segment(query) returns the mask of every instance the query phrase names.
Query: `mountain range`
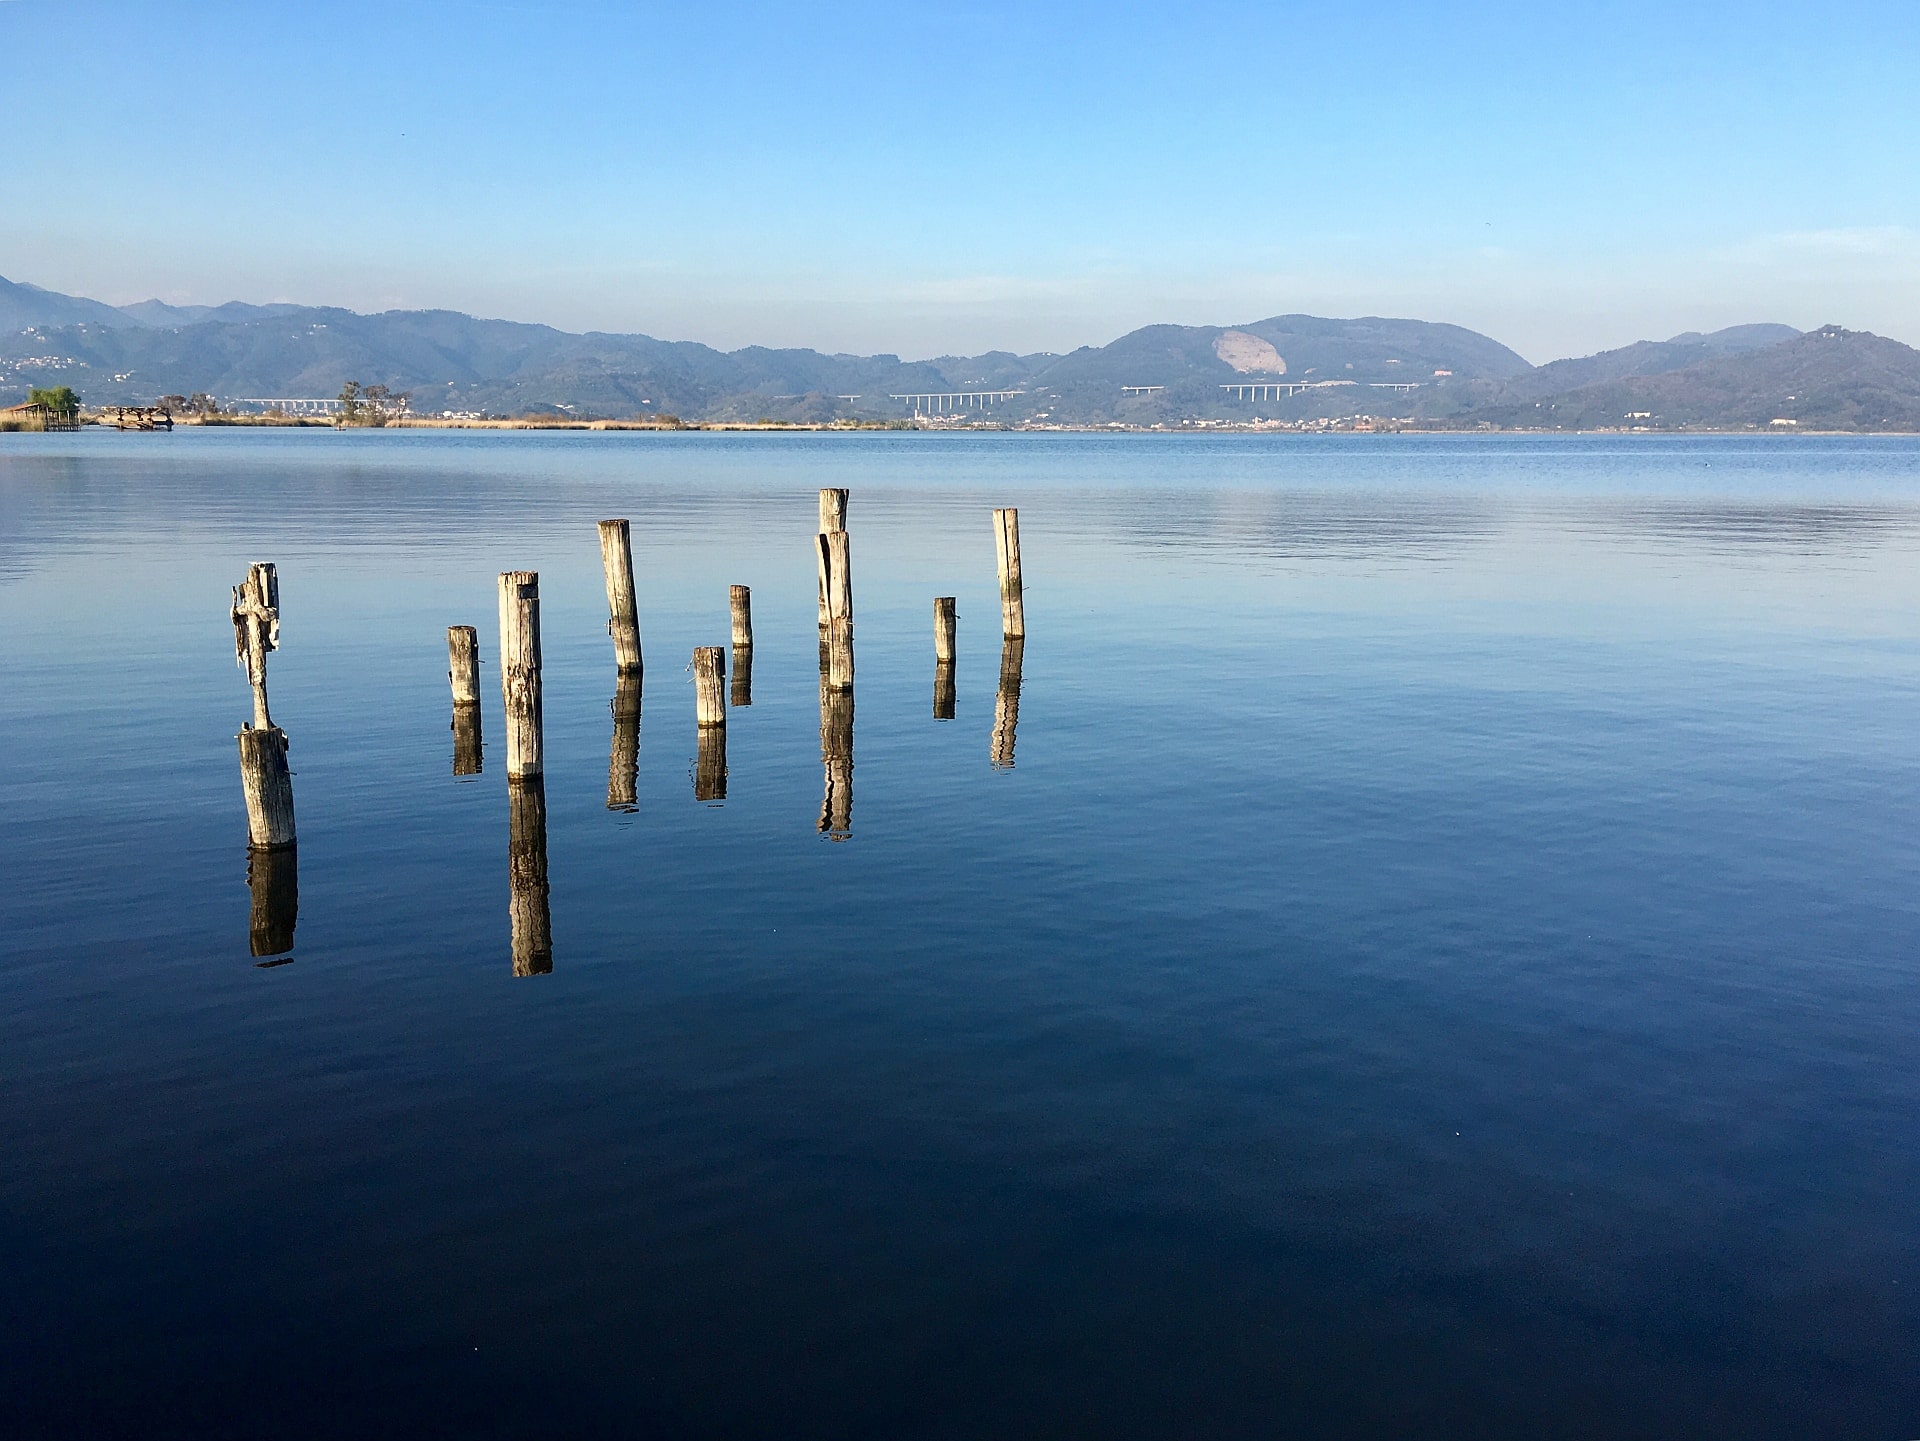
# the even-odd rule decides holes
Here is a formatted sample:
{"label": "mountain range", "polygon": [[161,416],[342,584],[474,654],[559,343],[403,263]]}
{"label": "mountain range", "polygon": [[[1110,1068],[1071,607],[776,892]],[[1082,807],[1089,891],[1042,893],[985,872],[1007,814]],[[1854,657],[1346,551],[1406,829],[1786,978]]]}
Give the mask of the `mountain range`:
{"label": "mountain range", "polygon": [[994,422],[1080,425],[1228,423],[1262,419],[1314,424],[1368,416],[1426,426],[1571,429],[1622,428],[1920,430],[1920,353],[1896,341],[1830,326],[1805,334],[1785,325],[1743,325],[1533,366],[1498,341],[1459,326],[1404,319],[1278,316],[1235,327],[1153,325],[1067,354],[998,352],[918,361],[758,347],[728,351],[634,334],[578,333],[439,310],[360,314],[341,308],[288,305],[171,306],[155,300],[119,307],[0,278],[0,405],[22,397],[30,385],[69,384],[90,404],[145,404],[162,395],[208,392],[222,401],[334,397],[348,379],[409,394],[414,412],[679,417],[714,420],[898,419],[931,404],[903,397],[952,392],[1007,392],[964,413]]}

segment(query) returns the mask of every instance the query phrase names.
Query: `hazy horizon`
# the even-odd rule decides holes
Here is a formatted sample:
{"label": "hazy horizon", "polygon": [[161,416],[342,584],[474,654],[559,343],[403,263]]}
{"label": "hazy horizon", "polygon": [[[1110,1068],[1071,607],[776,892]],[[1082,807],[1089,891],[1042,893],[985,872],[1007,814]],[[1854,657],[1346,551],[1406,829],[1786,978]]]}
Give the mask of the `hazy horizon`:
{"label": "hazy horizon", "polygon": [[[15,154],[18,204],[0,218],[0,273],[118,304],[294,301],[360,310],[444,309],[581,330],[915,358],[996,350],[1067,352],[1153,322],[1231,325],[1281,313],[1401,316],[1454,323],[1494,337],[1534,362],[1752,321],[1845,326],[1920,341],[1920,209],[1902,139],[1920,114],[1910,83],[1918,47],[1904,6],[1844,3],[1809,32],[1786,6],[1707,5],[1679,15],[1641,3],[1570,16],[1496,5],[1450,16],[1391,2],[1361,14],[986,6],[942,17],[849,6],[826,17],[753,6],[665,16],[614,5],[571,6],[562,25],[534,7],[423,2],[386,11],[372,27],[322,27],[236,5],[200,6],[191,23],[156,29],[130,4],[0,3],[0,44],[35,61],[9,80],[16,115],[45,118],[48,141]],[[71,42],[74,25],[141,35],[142,56]]]}

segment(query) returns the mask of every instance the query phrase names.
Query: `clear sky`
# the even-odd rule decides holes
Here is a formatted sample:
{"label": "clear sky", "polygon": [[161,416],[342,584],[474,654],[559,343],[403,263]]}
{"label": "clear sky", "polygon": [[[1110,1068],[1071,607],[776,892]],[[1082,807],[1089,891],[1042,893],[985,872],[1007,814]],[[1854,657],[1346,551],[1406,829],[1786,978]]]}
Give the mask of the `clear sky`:
{"label": "clear sky", "polygon": [[1536,360],[1750,320],[1843,324],[1920,342],[1920,4],[1884,3],[1510,4],[1380,3],[809,5],[458,4],[402,0],[371,6],[0,0],[0,104],[10,140],[0,201],[0,275],[112,301],[292,300],[373,309],[438,306],[577,329],[640,330],[663,337],[904,354],[1073,348],[1155,320],[1217,325],[1293,311],[1446,319],[1487,332]]}

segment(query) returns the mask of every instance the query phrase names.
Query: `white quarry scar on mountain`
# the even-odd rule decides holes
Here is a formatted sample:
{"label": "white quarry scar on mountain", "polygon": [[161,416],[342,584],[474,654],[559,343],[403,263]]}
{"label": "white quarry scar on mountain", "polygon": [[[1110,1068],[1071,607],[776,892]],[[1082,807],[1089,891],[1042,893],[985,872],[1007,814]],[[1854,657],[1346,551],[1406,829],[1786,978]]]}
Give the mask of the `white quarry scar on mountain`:
{"label": "white quarry scar on mountain", "polygon": [[1244,331],[1231,330],[1222,333],[1214,342],[1215,354],[1236,372],[1284,375],[1287,370],[1286,361],[1269,342]]}

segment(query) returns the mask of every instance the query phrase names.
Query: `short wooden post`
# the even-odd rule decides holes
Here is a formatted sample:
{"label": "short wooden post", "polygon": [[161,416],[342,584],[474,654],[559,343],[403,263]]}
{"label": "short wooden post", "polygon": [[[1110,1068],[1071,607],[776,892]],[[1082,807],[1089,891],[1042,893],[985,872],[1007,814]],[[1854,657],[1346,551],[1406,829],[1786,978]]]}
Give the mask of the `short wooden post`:
{"label": "short wooden post", "polygon": [[852,602],[849,537],[845,531],[821,534],[816,538],[819,574],[822,590],[826,597],[828,621],[825,637],[827,683],[832,690],[851,690],[854,678]]}
{"label": "short wooden post", "polygon": [[631,812],[637,810],[637,771],[642,700],[642,678],[640,672],[619,672],[611,708],[613,724],[606,805],[608,810]]}
{"label": "short wooden post", "polygon": [[643,670],[633,575],[629,520],[609,519],[598,522],[610,616],[607,627],[614,640],[617,669],[623,672]]}
{"label": "short wooden post", "polygon": [[259,729],[244,723],[238,736],[244,797],[248,818],[249,846],[256,849],[292,847],[297,843],[286,734],[277,727]]}
{"label": "short wooden post", "polygon": [[516,571],[499,575],[499,596],[502,691],[505,711],[506,769],[509,780],[536,777],[543,773],[543,729],[540,626],[538,576],[536,572]]}
{"label": "short wooden post", "polygon": [[732,660],[733,667],[730,680],[730,704],[734,707],[750,707],[752,703],[752,674],[753,652],[752,647],[736,647]]}
{"label": "short wooden post", "polygon": [[477,631],[473,626],[449,626],[448,630],[449,672],[453,703],[457,706],[477,706],[479,702],[479,661]]}
{"label": "short wooden post", "polygon": [[939,597],[934,600],[934,645],[936,660],[940,662],[951,663],[955,660],[957,623],[956,616],[956,599],[952,597]]}
{"label": "short wooden post", "polygon": [[266,673],[267,655],[278,647],[279,623],[277,569],[271,563],[254,563],[242,583],[233,589],[232,620],[235,630],[236,661],[246,670],[253,695],[253,721],[242,725],[238,739],[250,847],[260,850],[290,848],[297,842],[286,734],[272,723],[267,700]]}
{"label": "short wooden post", "polygon": [[1003,612],[1003,637],[1024,637],[1023,591],[1017,509],[994,509],[999,581]]}
{"label": "short wooden post", "polygon": [[854,700],[852,692],[832,689],[823,682],[820,697],[821,721],[821,746],[824,791],[818,830],[834,840],[846,840],[851,834]]}
{"label": "short wooden post", "polygon": [[695,680],[697,724],[702,728],[721,727],[726,724],[725,651],[723,647],[697,647],[693,652],[692,665]]}
{"label": "short wooden post", "polygon": [[479,699],[479,661],[477,631],[473,626],[449,626],[448,631],[449,673],[453,702],[452,730],[454,738],[453,773],[456,777],[481,774],[483,753]]}
{"label": "short wooden post", "polygon": [[249,850],[247,875],[251,899],[249,924],[251,954],[256,957],[279,955],[293,951],[298,905],[297,848],[289,847],[275,850]]}
{"label": "short wooden post", "polygon": [[1017,725],[1018,721],[1024,646],[1024,638],[1009,636],[1004,639],[992,737],[991,763],[996,770],[1013,768]]}
{"label": "short wooden post", "polygon": [[751,649],[753,645],[750,588],[744,585],[733,584],[729,588],[731,627],[731,643],[735,650]]}
{"label": "short wooden post", "polygon": [[[849,490],[844,488],[823,488],[819,493],[819,535],[826,535],[845,530]],[[825,576],[822,574],[819,591],[819,628],[824,637],[830,623]]]}
{"label": "short wooden post", "polygon": [[513,974],[518,977],[551,973],[553,967],[548,866],[546,810],[542,777],[508,778],[509,813],[510,917]]}
{"label": "short wooden post", "polygon": [[727,792],[726,730],[724,726],[704,726],[698,729],[694,781],[695,800],[701,802],[725,801]]}

